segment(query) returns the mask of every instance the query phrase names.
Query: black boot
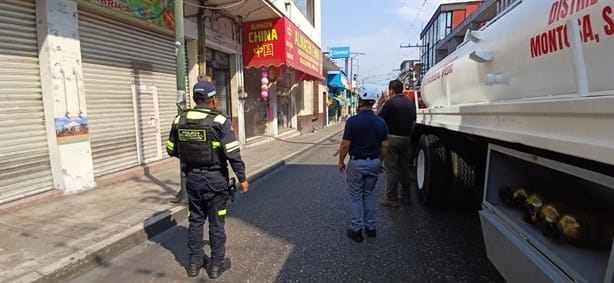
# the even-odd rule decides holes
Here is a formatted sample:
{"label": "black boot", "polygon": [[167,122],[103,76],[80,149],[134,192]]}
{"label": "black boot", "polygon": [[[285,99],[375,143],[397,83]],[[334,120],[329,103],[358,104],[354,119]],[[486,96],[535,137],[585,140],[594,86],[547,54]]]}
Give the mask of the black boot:
{"label": "black boot", "polygon": [[222,262],[214,266],[210,266],[207,270],[207,271],[209,278],[214,279],[219,277],[224,272],[229,269],[230,269],[231,265],[231,261],[229,258],[225,258]]}
{"label": "black boot", "polygon": [[188,277],[195,277],[199,275],[200,271],[200,269],[206,266],[209,262],[209,257],[205,255],[204,254],[202,261],[200,262],[194,263],[190,263],[185,267],[187,274]]}
{"label": "black boot", "polygon": [[348,237],[356,242],[361,242],[364,240],[362,232],[362,230],[360,230],[354,231],[348,228],[347,231],[347,235]]}

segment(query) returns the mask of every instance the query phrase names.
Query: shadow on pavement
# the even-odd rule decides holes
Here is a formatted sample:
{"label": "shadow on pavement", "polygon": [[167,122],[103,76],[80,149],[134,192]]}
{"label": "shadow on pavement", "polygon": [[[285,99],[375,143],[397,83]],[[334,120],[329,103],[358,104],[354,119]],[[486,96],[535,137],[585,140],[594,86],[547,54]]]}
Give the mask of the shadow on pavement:
{"label": "shadow on pavement", "polygon": [[[171,215],[169,210],[154,213],[150,218],[145,220],[145,226],[144,230],[149,241],[156,243],[163,247],[172,253],[176,262],[182,266],[187,266],[187,229],[182,226],[178,226],[177,220]],[[160,232],[169,231],[172,229],[176,236],[173,241],[166,241],[159,237]],[[149,220],[165,214],[168,214],[160,221],[158,221],[153,224],[150,224]]]}
{"label": "shadow on pavement", "polygon": [[146,191],[144,195],[140,200],[141,202],[158,203],[167,203],[175,198],[177,191],[178,190],[173,188],[178,188],[181,186],[177,180],[161,180],[156,176],[148,173],[143,177],[147,179],[139,179],[135,180],[135,182],[149,185],[153,183],[161,189],[155,188],[155,187]]}

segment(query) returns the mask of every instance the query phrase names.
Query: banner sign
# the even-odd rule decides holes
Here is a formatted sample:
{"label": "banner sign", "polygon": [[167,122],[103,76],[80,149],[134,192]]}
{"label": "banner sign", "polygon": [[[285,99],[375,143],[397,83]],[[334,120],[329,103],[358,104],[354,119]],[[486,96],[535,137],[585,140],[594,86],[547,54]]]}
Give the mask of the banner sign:
{"label": "banner sign", "polygon": [[350,47],[348,46],[344,46],[346,47],[334,47],[330,48],[330,58],[332,59],[349,58],[350,56]]}
{"label": "banner sign", "polygon": [[174,31],[174,0],[85,0],[99,6],[116,11],[147,22],[154,25],[162,27],[169,30]]}
{"label": "banner sign", "polygon": [[287,18],[276,18],[244,23],[242,31],[243,41],[243,63],[246,68],[257,67],[279,67],[284,64],[317,79],[323,79],[322,72],[322,58],[321,49],[315,44]]}

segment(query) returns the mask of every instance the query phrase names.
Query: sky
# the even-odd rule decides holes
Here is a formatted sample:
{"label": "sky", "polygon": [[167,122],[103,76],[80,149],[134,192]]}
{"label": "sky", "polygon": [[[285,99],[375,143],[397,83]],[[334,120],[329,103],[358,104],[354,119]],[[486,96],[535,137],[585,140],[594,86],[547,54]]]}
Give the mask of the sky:
{"label": "sky", "polygon": [[[322,50],[327,52],[330,47],[350,46],[351,52],[365,53],[365,55],[354,55],[352,73],[357,73],[359,81],[387,86],[388,81],[398,76],[401,61],[419,59],[419,48],[400,48],[400,45],[413,45],[420,44],[420,32],[440,4],[455,2],[463,2],[463,0],[322,0]],[[342,58],[334,61],[343,69],[345,63]]]}

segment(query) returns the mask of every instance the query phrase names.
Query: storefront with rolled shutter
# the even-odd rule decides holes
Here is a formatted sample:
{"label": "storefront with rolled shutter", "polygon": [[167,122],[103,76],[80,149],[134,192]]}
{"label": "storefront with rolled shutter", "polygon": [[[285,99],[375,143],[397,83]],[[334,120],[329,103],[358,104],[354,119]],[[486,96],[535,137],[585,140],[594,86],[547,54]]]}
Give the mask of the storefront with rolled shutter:
{"label": "storefront with rolled shutter", "polygon": [[38,53],[36,18],[36,8],[34,0],[9,0],[0,2],[0,60],[2,66],[0,69],[0,204],[22,198],[52,189],[53,184],[44,114],[44,109],[41,89]]}
{"label": "storefront with rolled shutter", "polygon": [[84,83],[90,126],[91,142],[95,176],[100,176],[165,158],[165,144],[172,120],[177,112],[176,102],[175,57],[174,37],[171,32],[166,32],[133,22],[129,22],[121,17],[113,17],[111,13],[99,11],[88,6],[84,7],[79,6],[79,32],[83,65]]}

